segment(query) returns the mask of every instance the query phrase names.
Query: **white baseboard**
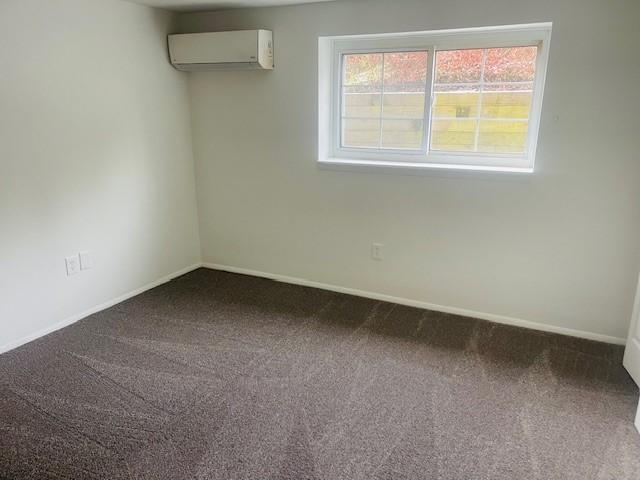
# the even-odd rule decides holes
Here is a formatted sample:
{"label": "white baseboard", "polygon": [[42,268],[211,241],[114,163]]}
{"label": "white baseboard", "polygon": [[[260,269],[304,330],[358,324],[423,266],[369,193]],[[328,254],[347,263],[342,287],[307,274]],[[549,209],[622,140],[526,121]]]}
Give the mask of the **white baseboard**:
{"label": "white baseboard", "polygon": [[379,293],[322,283],[300,278],[225,265],[210,263],[202,263],[203,267],[211,269],[266,278],[281,282],[311,287],[357,296],[430,310],[486,320],[497,323],[588,339],[608,343],[622,345],[626,344],[626,339],[590,332],[551,325],[500,315],[441,305]]}
{"label": "white baseboard", "polygon": [[622,345],[626,344],[626,339],[534,322],[511,317],[440,305],[422,301],[317,282],[300,278],[219,264],[207,263],[197,263],[162,277],[153,282],[67,318],[61,321],[19,339],[0,346],[0,354],[9,351],[74,323],[88,316],[106,309],[153,288],[168,282],[175,278],[201,267],[217,270],[266,278],[281,282],[311,287],[409,306],[459,315],[487,320],[493,322],[583,338],[609,343]]}
{"label": "white baseboard", "polygon": [[84,311],[74,315],[38,331],[4,345],[0,346],[0,354],[4,353],[58,330],[70,325],[95,313],[99,312],[115,305],[151,289],[168,282],[175,278],[202,267],[202,263],[197,263],[164,276],[148,284]]}

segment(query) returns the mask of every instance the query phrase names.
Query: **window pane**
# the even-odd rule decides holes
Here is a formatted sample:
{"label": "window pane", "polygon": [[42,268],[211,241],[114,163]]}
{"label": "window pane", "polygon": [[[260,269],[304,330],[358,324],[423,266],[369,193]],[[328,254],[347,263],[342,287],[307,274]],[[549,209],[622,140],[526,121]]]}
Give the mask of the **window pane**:
{"label": "window pane", "polygon": [[342,112],[342,134],[341,143],[343,147],[379,148],[380,142],[380,121],[381,111],[383,54],[379,53],[373,54],[360,54],[344,55],[343,60],[344,69],[343,74]]}
{"label": "window pane", "polygon": [[351,86],[374,87],[375,90],[380,90],[382,83],[382,77],[383,55],[378,53],[372,54],[356,54],[344,55],[343,59],[344,65],[344,73],[343,84],[346,86]]}
{"label": "window pane", "polygon": [[515,153],[522,152],[525,144],[528,127],[528,121],[505,121],[483,120],[479,124],[478,147],[478,151],[498,153]]}
{"label": "window pane", "polygon": [[436,150],[488,153],[502,153],[519,154],[524,153],[527,145],[528,123],[533,93],[537,47],[518,47],[446,51],[436,52],[436,65],[434,90],[435,100],[432,112],[432,124],[431,149]]}
{"label": "window pane", "polygon": [[482,100],[482,117],[487,118],[501,118],[524,119],[528,119],[532,99],[531,92],[484,92]]}
{"label": "window pane", "polygon": [[380,144],[380,124],[381,120],[379,118],[373,119],[356,119],[342,118],[342,147],[356,147],[379,148]]}
{"label": "window pane", "polygon": [[427,68],[427,52],[420,51],[418,52],[396,52],[384,54],[384,88],[385,92],[425,92]]}
{"label": "window pane", "polygon": [[390,118],[423,119],[425,112],[425,92],[398,92],[386,93],[386,90],[383,96],[384,112],[384,119]]}
{"label": "window pane", "polygon": [[460,120],[454,119],[452,120],[434,120],[431,127],[432,133],[431,139],[432,149],[446,151],[474,151],[476,131],[478,121],[462,119]]}
{"label": "window pane", "polygon": [[365,54],[349,54],[343,56],[342,125],[341,146],[348,147],[382,149],[422,149],[424,126],[426,80],[428,65],[428,53],[424,51],[413,52],[392,52]]}
{"label": "window pane", "polygon": [[408,149],[415,150],[422,147],[428,53],[423,51],[415,52],[396,52],[384,54],[384,81],[382,136],[382,148]]}
{"label": "window pane", "polygon": [[421,148],[423,136],[423,120],[399,120],[395,119],[391,120],[386,118],[383,120],[382,137],[382,147],[386,148],[405,149],[410,149],[415,150]]}
{"label": "window pane", "polygon": [[433,114],[434,118],[476,118],[478,115],[478,92],[451,91],[449,92],[436,92],[433,108]]}
{"label": "window pane", "polygon": [[381,93],[349,93],[346,88],[343,98],[343,116],[348,117],[356,117],[379,118],[381,114]]}
{"label": "window pane", "polygon": [[535,62],[537,51],[536,47],[531,46],[527,47],[499,48],[486,49],[487,54],[485,74],[485,80],[488,82],[533,82],[535,74]]}
{"label": "window pane", "polygon": [[481,76],[483,50],[462,50],[438,51],[436,55],[435,84],[447,84],[452,88],[454,87],[464,89],[464,84],[469,83],[476,84],[480,82]]}

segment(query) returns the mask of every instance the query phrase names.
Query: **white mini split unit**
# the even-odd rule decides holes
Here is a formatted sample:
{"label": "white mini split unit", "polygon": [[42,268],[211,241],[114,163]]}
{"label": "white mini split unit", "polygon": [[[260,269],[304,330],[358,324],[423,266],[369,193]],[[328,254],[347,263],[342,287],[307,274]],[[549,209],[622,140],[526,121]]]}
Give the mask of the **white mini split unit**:
{"label": "white mini split unit", "polygon": [[266,30],[244,30],[238,31],[169,35],[168,41],[171,62],[176,69],[183,71],[202,71],[232,69],[259,69],[270,70],[274,69],[273,56],[273,40],[272,31]]}

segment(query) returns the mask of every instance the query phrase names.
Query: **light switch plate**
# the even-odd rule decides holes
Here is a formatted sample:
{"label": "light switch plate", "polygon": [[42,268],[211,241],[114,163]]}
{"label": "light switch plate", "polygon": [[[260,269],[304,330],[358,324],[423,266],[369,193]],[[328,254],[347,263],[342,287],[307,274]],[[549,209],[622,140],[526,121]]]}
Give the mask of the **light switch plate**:
{"label": "light switch plate", "polygon": [[89,251],[82,251],[84,252],[80,252],[79,256],[80,262],[80,266],[81,270],[85,270],[93,268],[94,265],[92,253]]}
{"label": "light switch plate", "polygon": [[78,255],[74,255],[65,258],[65,262],[66,266],[67,276],[75,275],[75,274],[79,273],[80,269],[80,261]]}

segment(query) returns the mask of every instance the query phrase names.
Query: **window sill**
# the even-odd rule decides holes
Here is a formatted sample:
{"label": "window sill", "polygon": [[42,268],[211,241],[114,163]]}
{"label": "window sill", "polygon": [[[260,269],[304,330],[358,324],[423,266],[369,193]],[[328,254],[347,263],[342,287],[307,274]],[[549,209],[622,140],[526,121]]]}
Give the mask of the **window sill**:
{"label": "window sill", "polygon": [[534,169],[530,167],[513,167],[472,165],[437,163],[413,162],[387,161],[335,158],[318,159],[319,166],[329,168],[335,167],[340,169],[368,171],[377,171],[381,170],[396,171],[399,173],[414,173],[433,171],[457,171],[518,174],[530,174],[534,172]]}

